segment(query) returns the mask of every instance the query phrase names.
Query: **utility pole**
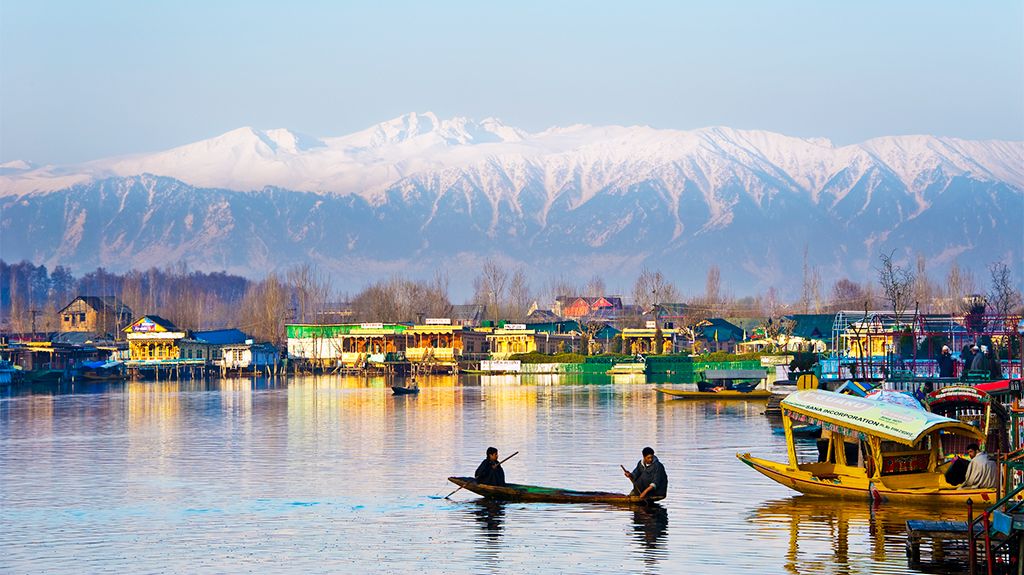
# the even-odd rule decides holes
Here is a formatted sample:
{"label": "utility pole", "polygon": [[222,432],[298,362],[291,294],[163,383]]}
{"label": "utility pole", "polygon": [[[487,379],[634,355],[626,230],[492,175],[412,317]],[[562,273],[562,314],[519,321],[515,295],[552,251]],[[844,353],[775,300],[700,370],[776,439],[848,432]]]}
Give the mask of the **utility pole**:
{"label": "utility pole", "polygon": [[36,331],[36,318],[41,312],[37,309],[30,309],[29,311],[31,318],[31,333],[33,334],[33,338]]}

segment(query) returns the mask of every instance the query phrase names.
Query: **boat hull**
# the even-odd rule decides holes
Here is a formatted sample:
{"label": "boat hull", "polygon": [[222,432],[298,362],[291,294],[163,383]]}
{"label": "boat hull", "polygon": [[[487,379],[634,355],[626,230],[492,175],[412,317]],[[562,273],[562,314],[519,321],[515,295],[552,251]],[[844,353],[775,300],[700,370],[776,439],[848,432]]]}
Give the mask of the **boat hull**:
{"label": "boat hull", "polygon": [[578,491],[525,485],[509,484],[498,486],[479,484],[473,478],[465,477],[448,477],[449,481],[465,489],[489,499],[526,502],[563,503],[604,503],[622,505],[642,505],[663,499],[662,497],[641,498],[637,496],[619,493]]}
{"label": "boat hull", "polygon": [[394,395],[414,395],[419,393],[419,388],[409,388],[397,386],[391,386]]}
{"label": "boat hull", "polygon": [[[876,500],[889,502],[919,504],[942,503],[965,503],[969,498],[975,502],[990,503],[996,500],[994,489],[961,489],[928,485],[920,487],[908,486],[890,486],[882,482],[873,482],[862,471],[858,474],[839,473],[819,474],[813,470],[814,464],[802,465],[795,469],[785,464],[753,457],[748,454],[736,454],[741,461],[765,476],[791,489],[808,495],[847,499]],[[921,472],[921,484],[937,480]],[[895,476],[897,481],[906,481],[911,476]],[[861,468],[845,468],[856,470]]]}
{"label": "boat hull", "polygon": [[713,392],[690,391],[661,388],[656,388],[656,391],[679,399],[698,400],[766,400],[772,396],[771,392],[764,390],[755,390],[747,392],[743,392],[735,390],[725,390]]}

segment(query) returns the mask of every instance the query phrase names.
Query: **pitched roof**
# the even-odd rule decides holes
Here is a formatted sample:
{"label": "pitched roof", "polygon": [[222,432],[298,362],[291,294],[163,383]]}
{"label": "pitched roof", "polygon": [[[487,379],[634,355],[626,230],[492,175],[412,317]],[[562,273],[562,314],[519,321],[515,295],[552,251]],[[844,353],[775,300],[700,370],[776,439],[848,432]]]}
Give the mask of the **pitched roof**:
{"label": "pitched roof", "polygon": [[701,337],[708,341],[741,341],[743,337],[743,330],[737,326],[729,322],[722,318],[709,318],[697,324],[697,330]]}
{"label": "pitched roof", "polygon": [[97,312],[102,312],[106,310],[116,313],[131,315],[131,310],[115,296],[78,296],[60,311],[68,308],[77,301],[81,300]]}
{"label": "pitched roof", "polygon": [[461,304],[452,306],[451,317],[454,320],[461,320],[480,321],[485,317],[486,311],[486,305],[482,304]]}
{"label": "pitched roof", "polygon": [[828,342],[832,340],[833,328],[835,318],[835,314],[793,314],[785,317],[795,322],[791,335],[807,339],[815,339]]}
{"label": "pitched roof", "polygon": [[249,337],[243,332],[237,329],[219,329],[221,330],[198,331],[192,333],[192,339],[204,343],[217,345],[234,344],[240,344],[245,342]]}
{"label": "pitched roof", "polygon": [[147,319],[154,324],[159,326],[166,331],[171,332],[175,332],[179,331],[177,327],[172,322],[157,315],[148,314],[134,321],[122,330],[123,331],[129,333],[133,332],[132,328],[142,320]]}

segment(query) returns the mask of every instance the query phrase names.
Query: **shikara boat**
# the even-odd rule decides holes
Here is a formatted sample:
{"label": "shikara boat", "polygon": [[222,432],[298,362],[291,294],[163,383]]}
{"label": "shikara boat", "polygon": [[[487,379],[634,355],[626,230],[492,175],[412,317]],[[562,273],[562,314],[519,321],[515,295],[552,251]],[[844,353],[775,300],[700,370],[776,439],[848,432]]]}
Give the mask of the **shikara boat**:
{"label": "shikara boat", "polygon": [[602,503],[628,505],[640,505],[660,500],[664,497],[641,498],[634,495],[606,492],[584,491],[578,491],[556,488],[526,485],[510,484],[499,486],[480,484],[470,477],[448,477],[449,481],[465,489],[489,499],[511,501],[557,503]]}
{"label": "shikara boat", "polygon": [[[964,436],[978,443],[985,438],[982,431],[964,422],[918,409],[820,390],[803,390],[790,395],[781,402],[789,462],[776,462],[754,457],[748,453],[736,454],[741,461],[774,481],[805,494],[841,498],[857,498],[910,503],[962,503],[971,498],[975,503],[995,501],[995,489],[959,489],[945,480],[944,474],[950,463],[945,461],[942,437],[948,434]],[[794,422],[821,425],[828,436],[828,446],[820,462],[800,463],[797,458],[793,432]],[[848,460],[846,443],[855,444],[858,461]]]}
{"label": "shikara boat", "polygon": [[409,387],[395,386],[391,386],[394,395],[409,395],[418,394],[421,389],[418,387]]}
{"label": "shikara boat", "polygon": [[700,400],[766,400],[772,396],[771,392],[763,389],[756,389],[749,391],[743,391],[735,389],[723,389],[716,391],[691,391],[675,389],[659,388],[654,388],[659,392],[681,399]]}

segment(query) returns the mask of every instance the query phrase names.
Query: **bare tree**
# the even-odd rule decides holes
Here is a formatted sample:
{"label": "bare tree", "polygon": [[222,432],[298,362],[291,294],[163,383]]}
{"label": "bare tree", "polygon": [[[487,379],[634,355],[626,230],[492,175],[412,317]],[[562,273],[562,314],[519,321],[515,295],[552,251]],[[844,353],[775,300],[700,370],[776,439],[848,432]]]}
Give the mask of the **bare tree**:
{"label": "bare tree", "polygon": [[945,312],[952,314],[956,314],[962,312],[962,303],[963,297],[977,291],[973,275],[967,270],[961,269],[955,260],[951,265],[947,275],[945,301]]}
{"label": "bare tree", "polygon": [[515,269],[510,279],[507,294],[507,301],[504,306],[504,314],[506,318],[516,320],[521,320],[525,319],[528,306],[530,305],[531,295],[529,283],[524,269],[520,266]]}
{"label": "bare tree", "polygon": [[595,274],[588,280],[583,289],[582,295],[586,297],[601,297],[606,295],[606,286],[604,280],[599,275]]}
{"label": "bare tree", "polygon": [[652,271],[644,267],[634,284],[633,291],[633,300],[635,305],[642,310],[651,309],[654,304],[678,302],[680,296],[677,287],[665,278],[661,271]]}
{"label": "bare tree", "polygon": [[486,305],[490,311],[493,320],[498,320],[500,315],[499,303],[505,300],[509,279],[509,275],[506,269],[491,258],[484,262],[479,275],[474,280],[474,303]]}
{"label": "bare tree", "polygon": [[707,271],[704,298],[704,302],[708,307],[713,308],[717,306],[721,301],[721,280],[719,267],[713,264]]}
{"label": "bare tree", "polygon": [[303,323],[316,323],[332,294],[330,277],[320,272],[313,264],[303,263],[286,271],[286,280],[291,290],[296,310],[297,320]]}
{"label": "bare tree", "polygon": [[277,274],[272,272],[258,283],[250,285],[245,294],[239,307],[243,330],[252,335],[259,341],[269,341],[277,345],[282,343],[285,335],[284,326],[288,312],[288,290]]}
{"label": "bare tree", "polygon": [[1021,293],[1015,288],[1010,268],[1004,262],[993,262],[988,266],[991,275],[988,301],[992,307],[993,312],[1003,317],[1019,312],[1022,304]]}
{"label": "bare tree", "polygon": [[843,278],[833,283],[832,296],[832,311],[839,311],[845,309],[853,309],[864,306],[868,296],[864,289],[858,283],[854,282],[847,278]]}
{"label": "bare tree", "polygon": [[897,318],[906,312],[912,304],[913,290],[915,276],[913,272],[896,264],[893,259],[894,251],[887,254],[883,253],[879,254],[880,264],[876,269],[879,275],[879,283],[888,304]]}
{"label": "bare tree", "polygon": [[930,281],[927,272],[925,255],[918,253],[916,259],[916,269],[914,287],[914,301],[918,302],[921,311],[926,313],[930,312],[932,299],[933,299],[934,287]]}
{"label": "bare tree", "polygon": [[808,247],[805,245],[803,257],[802,276],[802,284],[801,307],[805,314],[811,313],[812,306],[816,313],[820,313],[821,301],[821,282],[820,269],[816,266],[809,265]]}

